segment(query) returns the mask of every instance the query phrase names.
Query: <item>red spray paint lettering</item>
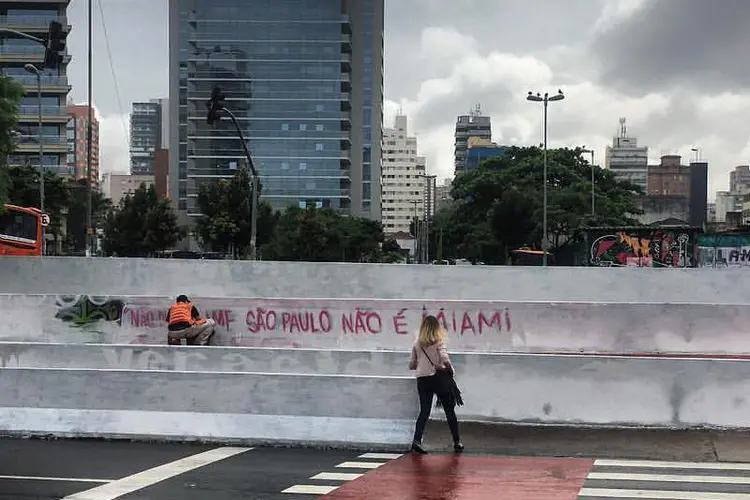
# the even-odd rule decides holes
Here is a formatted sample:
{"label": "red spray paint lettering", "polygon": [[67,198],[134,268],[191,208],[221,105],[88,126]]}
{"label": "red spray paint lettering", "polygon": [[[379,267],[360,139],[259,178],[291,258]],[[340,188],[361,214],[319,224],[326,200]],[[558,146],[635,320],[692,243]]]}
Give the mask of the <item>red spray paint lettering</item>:
{"label": "red spray paint lettering", "polygon": [[285,312],[281,313],[282,323],[282,331],[290,333],[318,333],[322,332],[327,333],[332,330],[332,323],[330,314],[326,309],[316,314],[308,311],[302,312]]}
{"label": "red spray paint lettering", "polygon": [[138,328],[153,328],[164,327],[167,320],[167,310],[149,308],[147,307],[139,307],[141,308],[131,309],[128,310],[130,322],[131,325]]}
{"label": "red spray paint lettering", "polygon": [[248,329],[251,333],[270,332],[275,331],[277,326],[277,313],[273,310],[266,310],[263,308],[257,308],[255,311],[249,310],[246,316],[246,324]]}
{"label": "red spray paint lettering", "polygon": [[366,333],[373,334],[379,334],[382,330],[382,321],[379,314],[373,311],[365,311],[358,309],[353,313],[343,313],[341,317],[342,329],[345,334],[353,333],[356,334]]}

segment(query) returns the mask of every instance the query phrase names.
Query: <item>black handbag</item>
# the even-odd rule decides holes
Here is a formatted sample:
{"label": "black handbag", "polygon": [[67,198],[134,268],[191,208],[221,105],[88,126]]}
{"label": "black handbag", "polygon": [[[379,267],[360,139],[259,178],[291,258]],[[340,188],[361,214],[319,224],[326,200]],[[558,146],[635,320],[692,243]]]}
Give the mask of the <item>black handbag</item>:
{"label": "black handbag", "polygon": [[463,401],[461,392],[456,383],[453,374],[452,370],[438,368],[433,362],[422,346],[420,347],[430,363],[435,368],[436,390],[437,399],[436,403],[436,407],[445,406],[463,406]]}

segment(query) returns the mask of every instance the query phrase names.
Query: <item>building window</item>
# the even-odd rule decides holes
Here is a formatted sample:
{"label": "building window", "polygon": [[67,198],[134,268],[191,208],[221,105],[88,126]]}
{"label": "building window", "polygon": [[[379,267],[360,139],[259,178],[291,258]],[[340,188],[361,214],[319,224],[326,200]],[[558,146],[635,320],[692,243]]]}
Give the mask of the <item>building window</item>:
{"label": "building window", "polygon": [[323,144],[321,143],[316,143],[315,146],[315,150],[318,151],[323,151]]}

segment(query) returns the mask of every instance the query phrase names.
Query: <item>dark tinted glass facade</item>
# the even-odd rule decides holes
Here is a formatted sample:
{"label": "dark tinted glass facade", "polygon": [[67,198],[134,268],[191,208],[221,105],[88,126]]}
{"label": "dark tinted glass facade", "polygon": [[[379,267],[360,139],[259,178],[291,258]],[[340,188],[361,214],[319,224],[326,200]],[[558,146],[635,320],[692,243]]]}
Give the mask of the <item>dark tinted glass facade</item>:
{"label": "dark tinted glass facade", "polygon": [[[225,105],[237,116],[263,185],[262,198],[281,210],[292,205],[327,207],[358,214],[371,211],[373,190],[379,192],[380,149],[372,153],[372,141],[380,142],[380,119],[372,119],[373,110],[382,116],[382,20],[383,0],[250,0],[170,0],[172,29],[178,36],[171,35],[172,93],[179,85],[179,99],[173,99],[172,116],[180,121],[172,143],[172,169],[178,169],[177,182],[171,182],[172,197],[178,200],[179,208],[190,216],[199,214],[194,199],[198,184],[218,178],[229,178],[244,161],[243,148],[229,119],[208,127],[205,104],[215,84],[227,95]],[[372,63],[373,47],[381,47],[376,68]],[[375,93],[373,74],[377,75]]]}

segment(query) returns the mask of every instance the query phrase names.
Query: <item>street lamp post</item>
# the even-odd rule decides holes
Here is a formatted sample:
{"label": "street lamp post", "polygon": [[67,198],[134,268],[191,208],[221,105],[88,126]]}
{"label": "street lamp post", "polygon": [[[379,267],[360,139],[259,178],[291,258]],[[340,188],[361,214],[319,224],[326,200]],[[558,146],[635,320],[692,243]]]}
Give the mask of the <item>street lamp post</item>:
{"label": "street lamp post", "polygon": [[[32,64],[25,64],[24,69],[28,72],[36,75],[37,83],[38,115],[38,147],[39,165],[40,187],[40,210],[45,213],[45,194],[44,171],[44,159],[42,105],[41,74],[41,70]],[[42,227],[42,254],[46,256],[46,228]]]}
{"label": "street lamp post", "polygon": [[557,94],[551,96],[545,92],[543,96],[538,93],[534,94],[530,90],[527,96],[527,100],[534,102],[543,102],[543,142],[544,146],[543,153],[543,169],[544,173],[543,200],[543,240],[542,244],[543,258],[543,267],[547,266],[548,231],[547,224],[547,174],[548,170],[547,153],[547,128],[548,102],[555,101],[559,101],[564,99],[564,95],[560,89]]}
{"label": "street lamp post", "polygon": [[591,154],[591,165],[590,163],[591,171],[591,206],[592,216],[596,215],[595,214],[595,176],[594,161],[594,157],[595,153],[593,149],[587,149],[584,145],[583,153],[587,153]]}

